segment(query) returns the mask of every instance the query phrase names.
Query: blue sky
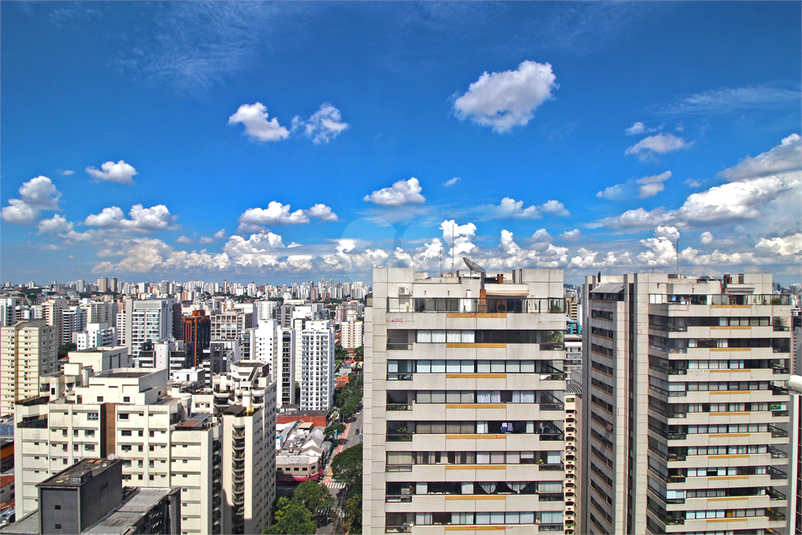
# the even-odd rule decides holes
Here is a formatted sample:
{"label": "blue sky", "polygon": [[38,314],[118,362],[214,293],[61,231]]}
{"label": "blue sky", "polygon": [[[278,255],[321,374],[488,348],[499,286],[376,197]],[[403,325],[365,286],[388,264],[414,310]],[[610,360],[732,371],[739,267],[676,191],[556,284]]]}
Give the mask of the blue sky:
{"label": "blue sky", "polygon": [[489,269],[564,267],[567,282],[579,282],[586,273],[676,269],[678,238],[680,269],[685,275],[767,270],[785,284],[802,280],[801,14],[799,2],[461,3],[4,2],[0,5],[1,281],[68,281],[114,275],[122,280],[227,280],[279,283],[320,277],[369,281],[372,265],[411,265],[432,272],[451,268],[450,256],[469,256]]}

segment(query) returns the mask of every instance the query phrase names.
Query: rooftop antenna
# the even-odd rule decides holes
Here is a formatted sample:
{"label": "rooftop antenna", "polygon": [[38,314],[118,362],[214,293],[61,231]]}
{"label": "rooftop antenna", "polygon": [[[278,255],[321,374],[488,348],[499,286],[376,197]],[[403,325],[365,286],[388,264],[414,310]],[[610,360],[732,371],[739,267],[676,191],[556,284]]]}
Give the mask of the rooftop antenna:
{"label": "rooftop antenna", "polygon": [[679,274],[679,249],[678,245],[679,241],[679,237],[677,237],[675,247],[676,251],[676,272],[678,276]]}
{"label": "rooftop antenna", "polygon": [[451,249],[452,263],[451,270],[452,274],[453,274],[455,267],[454,262],[455,264],[454,256],[455,258],[455,251],[454,247],[455,239],[455,222],[452,222],[452,232]]}

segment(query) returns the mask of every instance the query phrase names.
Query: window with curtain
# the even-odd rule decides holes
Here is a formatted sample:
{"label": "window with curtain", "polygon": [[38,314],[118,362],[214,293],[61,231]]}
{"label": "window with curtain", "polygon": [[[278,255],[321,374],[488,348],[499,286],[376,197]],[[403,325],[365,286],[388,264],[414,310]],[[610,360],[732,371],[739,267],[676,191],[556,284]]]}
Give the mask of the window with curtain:
{"label": "window with curtain", "polygon": [[490,361],[488,360],[480,360],[478,361],[477,362],[477,373],[490,373],[491,371]]}
{"label": "window with curtain", "polygon": [[491,397],[491,391],[481,390],[476,392],[477,403],[490,403]]}
{"label": "window with curtain", "polygon": [[486,421],[477,421],[476,424],[476,433],[479,434],[484,434],[488,433],[488,422]]}
{"label": "window with curtain", "polygon": [[507,485],[512,492],[515,493],[520,493],[526,485],[526,483],[524,482],[508,482]]}
{"label": "window with curtain", "polygon": [[431,366],[431,372],[434,373],[445,373],[445,360],[433,360]]}
{"label": "window with curtain", "polygon": [[416,339],[418,343],[432,343],[432,335],[431,331],[427,330],[418,330]]}
{"label": "window with curtain", "polygon": [[462,336],[461,331],[449,330],[446,335],[446,339],[448,343],[462,343]]}
{"label": "window with curtain", "polygon": [[535,362],[532,360],[523,360],[525,361],[521,361],[521,373],[534,373],[535,371]]}
{"label": "window with curtain", "polygon": [[417,371],[420,373],[431,373],[431,361],[429,360],[420,360],[417,364]]}
{"label": "window with curtain", "polygon": [[393,465],[412,464],[412,452],[387,452],[386,456],[388,465]]}
{"label": "window with curtain", "polygon": [[474,493],[474,483],[472,482],[463,482],[461,485],[461,494],[464,495],[473,495]]}
{"label": "window with curtain", "polygon": [[444,330],[432,330],[431,333],[432,339],[432,343],[445,343],[446,341],[446,335]]}
{"label": "window with curtain", "polygon": [[483,483],[479,483],[479,484],[481,488],[484,492],[486,494],[492,494],[495,492],[497,485],[496,483],[492,483],[482,482]]}
{"label": "window with curtain", "polygon": [[555,511],[553,512],[540,512],[541,523],[549,524],[562,523],[563,521],[563,511]]}
{"label": "window with curtain", "polygon": [[432,513],[416,513],[416,525],[432,525]]}
{"label": "window with curtain", "polygon": [[449,373],[459,373],[461,368],[461,361],[455,360],[450,360],[446,361],[446,371]]}
{"label": "window with curtain", "polygon": [[476,452],[476,460],[477,464],[490,464],[490,453],[488,452]]}
{"label": "window with curtain", "polygon": [[461,363],[461,367],[460,371],[463,373],[473,373],[474,369],[474,361],[470,360],[462,360]]}

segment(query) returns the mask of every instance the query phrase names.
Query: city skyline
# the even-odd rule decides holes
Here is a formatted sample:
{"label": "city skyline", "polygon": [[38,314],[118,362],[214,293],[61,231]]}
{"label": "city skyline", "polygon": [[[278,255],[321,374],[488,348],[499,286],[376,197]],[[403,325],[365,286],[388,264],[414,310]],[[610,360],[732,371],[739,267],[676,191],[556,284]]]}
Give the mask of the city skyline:
{"label": "city skyline", "polygon": [[20,283],[116,277],[121,280],[201,280],[281,284],[320,278],[368,282],[373,266],[413,266],[416,271],[460,270],[464,254],[492,271],[522,267],[563,268],[566,283],[579,284],[587,274],[653,270],[712,276],[736,272],[770,272],[783,285],[802,280],[802,121],[800,97],[802,35],[799,3],[287,3],[4,3],[0,4],[2,64],[2,222],[0,280]]}

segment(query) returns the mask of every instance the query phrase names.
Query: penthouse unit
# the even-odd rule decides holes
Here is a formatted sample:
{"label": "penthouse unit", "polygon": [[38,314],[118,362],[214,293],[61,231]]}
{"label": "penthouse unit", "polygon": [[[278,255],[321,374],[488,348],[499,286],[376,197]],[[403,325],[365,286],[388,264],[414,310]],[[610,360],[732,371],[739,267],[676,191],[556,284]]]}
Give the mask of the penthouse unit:
{"label": "penthouse unit", "polygon": [[791,313],[787,298],[773,294],[771,274],[726,275],[718,279],[650,273],[587,277],[584,291],[583,435],[586,441],[582,471],[587,482],[581,491],[585,533],[726,533],[734,535],[777,532],[786,528],[788,500],[782,489],[788,485],[788,425],[790,333],[786,326]]}
{"label": "penthouse unit", "polygon": [[363,522],[365,533],[405,532],[423,534],[442,533],[444,529],[479,530],[502,529],[511,534],[530,534],[538,530],[563,532],[566,504],[564,497],[566,429],[563,331],[566,324],[562,270],[525,269],[493,274],[459,272],[443,277],[431,277],[408,268],[375,269],[373,275],[374,298],[366,311],[365,358],[365,392]]}

